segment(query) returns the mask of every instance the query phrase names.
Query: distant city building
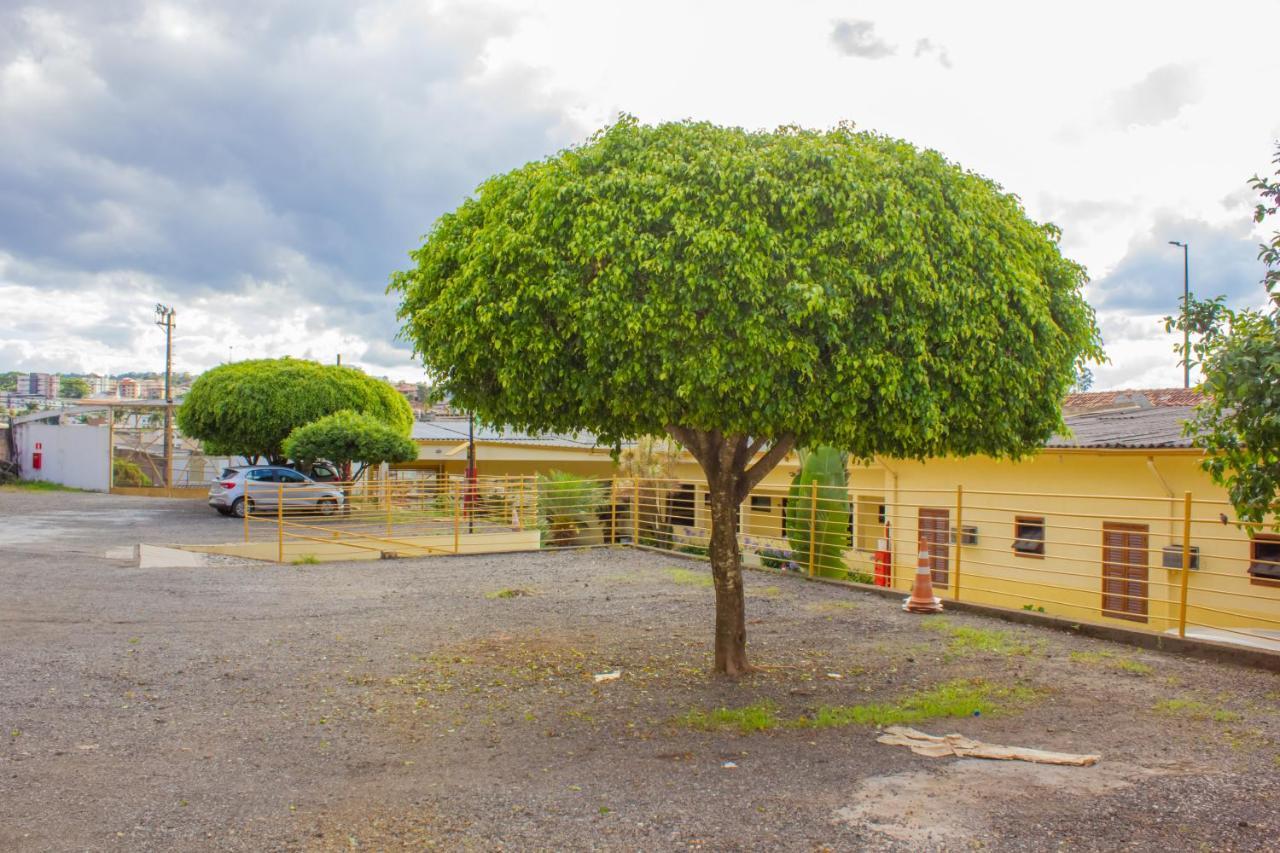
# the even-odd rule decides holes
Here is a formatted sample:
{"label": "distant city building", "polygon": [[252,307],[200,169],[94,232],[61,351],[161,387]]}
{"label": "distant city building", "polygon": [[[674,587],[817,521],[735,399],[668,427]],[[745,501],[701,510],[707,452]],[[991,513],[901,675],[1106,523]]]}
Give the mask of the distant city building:
{"label": "distant city building", "polygon": [[97,397],[101,397],[114,395],[116,390],[116,381],[110,377],[96,374],[90,374],[84,378],[90,389],[90,396]]}
{"label": "distant city building", "polygon": [[41,373],[19,373],[16,378],[16,393],[49,399],[57,399],[60,383],[57,374]]}
{"label": "distant city building", "polygon": [[117,384],[117,395],[122,399],[140,399],[142,395],[139,381],[131,378],[126,377],[120,379]]}
{"label": "distant city building", "polygon": [[163,379],[145,379],[139,381],[140,396],[144,399],[153,399],[160,400],[164,399],[164,383]]}

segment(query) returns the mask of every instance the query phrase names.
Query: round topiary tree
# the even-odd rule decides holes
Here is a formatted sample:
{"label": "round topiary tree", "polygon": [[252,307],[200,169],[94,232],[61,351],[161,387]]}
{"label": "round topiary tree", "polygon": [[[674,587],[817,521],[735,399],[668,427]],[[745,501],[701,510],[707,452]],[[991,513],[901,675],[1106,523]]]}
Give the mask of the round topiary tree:
{"label": "round topiary tree", "polygon": [[323,417],[344,410],[361,413],[387,424],[403,436],[409,436],[413,421],[412,408],[393,387],[352,367],[328,365],[287,358],[250,360],[221,365],[204,373],[194,382],[177,411],[177,423],[183,434],[203,441],[207,453],[242,456],[253,462],[262,457],[275,464],[286,460],[283,443],[294,429]]}
{"label": "round topiary tree", "polygon": [[1060,403],[1081,361],[1102,356],[1093,313],[1081,295],[1085,271],[1059,253],[1056,228],[1029,221],[1017,199],[985,179],[905,142],[854,130],[753,132],[690,122],[645,127],[626,117],[585,144],[486,181],[474,197],[437,221],[408,270],[392,275],[404,331],[443,392],[490,423],[537,431],[592,430],[605,441],[668,432],[697,458],[708,480],[713,525],[710,552],[716,595],[715,668],[730,675],[747,669],[744,599],[734,519],[736,506],[796,444],[837,446],[858,458],[977,454],[1016,455],[1032,450],[1062,425]]}
{"label": "round topiary tree", "polygon": [[282,445],[284,455],[293,460],[327,460],[342,466],[342,480],[352,480],[351,463],[360,463],[361,467],[355,476],[359,476],[367,466],[390,462],[407,462],[417,458],[417,445],[400,429],[370,415],[347,411],[340,411],[294,429]]}

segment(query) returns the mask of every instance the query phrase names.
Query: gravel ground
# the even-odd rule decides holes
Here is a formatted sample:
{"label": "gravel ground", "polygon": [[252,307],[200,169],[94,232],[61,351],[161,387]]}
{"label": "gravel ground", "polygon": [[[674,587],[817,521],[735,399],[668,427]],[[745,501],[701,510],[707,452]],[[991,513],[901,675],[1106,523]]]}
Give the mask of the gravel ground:
{"label": "gravel ground", "polygon": [[[461,849],[1280,850],[1280,677],[1267,672],[1189,660],[971,615],[909,616],[885,599],[783,576],[748,572],[751,656],[762,671],[735,683],[707,675],[712,596],[702,564],[659,554],[614,550],[287,566],[222,559],[187,568],[139,568],[118,549],[135,543],[234,541],[240,528],[197,502],[0,490],[0,850],[240,850]],[[771,701],[780,720],[812,719],[818,707],[886,703],[956,679],[1012,694],[983,716],[919,722],[917,728],[1024,746],[1103,755],[1091,769],[930,758],[876,743],[872,726],[782,726],[752,733],[692,726],[688,713]],[[620,679],[596,684],[591,675],[617,669]]]}

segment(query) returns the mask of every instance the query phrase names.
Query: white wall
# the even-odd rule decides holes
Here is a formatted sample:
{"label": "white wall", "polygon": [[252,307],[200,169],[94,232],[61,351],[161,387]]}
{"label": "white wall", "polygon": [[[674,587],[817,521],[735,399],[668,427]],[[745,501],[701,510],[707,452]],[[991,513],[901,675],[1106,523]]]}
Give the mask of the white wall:
{"label": "white wall", "polygon": [[[59,425],[32,422],[14,424],[15,437],[23,478],[29,480],[43,480],[92,491],[108,491],[110,483],[110,464],[108,450],[109,427],[73,424]],[[38,471],[33,468],[33,456],[37,442],[42,445],[42,468]]]}

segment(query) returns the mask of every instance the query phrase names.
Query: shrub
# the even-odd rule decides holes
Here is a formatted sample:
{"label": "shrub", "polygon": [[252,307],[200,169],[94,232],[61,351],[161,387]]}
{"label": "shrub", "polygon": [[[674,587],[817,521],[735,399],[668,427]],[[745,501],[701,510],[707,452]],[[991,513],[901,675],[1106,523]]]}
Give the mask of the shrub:
{"label": "shrub", "polygon": [[137,464],[127,460],[118,458],[113,460],[112,471],[112,485],[128,487],[149,487],[153,485],[152,481]]}

